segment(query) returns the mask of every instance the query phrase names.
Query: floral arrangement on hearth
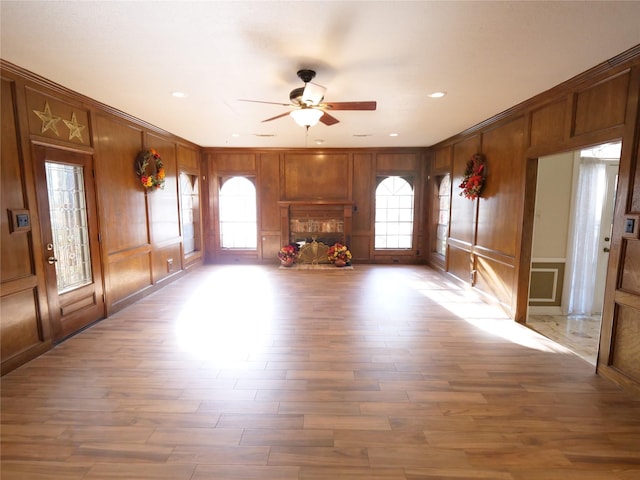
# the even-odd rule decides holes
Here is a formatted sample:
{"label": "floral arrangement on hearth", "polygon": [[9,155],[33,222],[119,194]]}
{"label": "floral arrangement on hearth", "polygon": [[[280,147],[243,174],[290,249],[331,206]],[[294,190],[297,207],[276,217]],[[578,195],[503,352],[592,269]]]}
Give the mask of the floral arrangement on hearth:
{"label": "floral arrangement on hearth", "polygon": [[[165,169],[161,158],[159,154],[155,149],[151,148],[151,149],[141,151],[136,158],[136,172],[140,179],[141,184],[147,189],[164,189],[165,181]],[[153,160],[153,168],[149,173],[147,170]]]}
{"label": "floral arrangement on hearth", "polygon": [[281,248],[278,253],[278,257],[283,264],[290,264],[294,263],[297,258],[298,252],[298,246],[295,244],[290,244],[282,247]]}
{"label": "floral arrangement on hearth", "polygon": [[459,195],[472,200],[480,197],[480,196],[484,186],[486,173],[485,164],[485,157],[481,154],[474,154],[467,163],[461,184],[459,186],[462,190]]}
{"label": "floral arrangement on hearth", "polygon": [[352,254],[348,248],[348,247],[340,243],[336,243],[330,247],[327,252],[328,258],[329,261],[337,265],[349,265],[352,258]]}

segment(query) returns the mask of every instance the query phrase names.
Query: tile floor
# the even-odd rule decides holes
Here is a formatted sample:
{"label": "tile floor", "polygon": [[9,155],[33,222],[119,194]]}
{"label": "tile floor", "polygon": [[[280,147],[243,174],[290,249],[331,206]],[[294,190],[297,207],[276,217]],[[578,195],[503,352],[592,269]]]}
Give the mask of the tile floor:
{"label": "tile floor", "polygon": [[537,315],[529,315],[527,322],[527,326],[552,340],[569,349],[590,363],[596,366],[601,321],[601,317],[575,316]]}

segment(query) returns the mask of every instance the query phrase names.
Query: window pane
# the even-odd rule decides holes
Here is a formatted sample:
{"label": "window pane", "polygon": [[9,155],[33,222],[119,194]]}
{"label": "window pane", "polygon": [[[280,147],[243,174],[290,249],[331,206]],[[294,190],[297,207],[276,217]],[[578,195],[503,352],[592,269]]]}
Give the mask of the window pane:
{"label": "window pane", "polygon": [[55,256],[58,260],[55,264],[58,288],[58,293],[64,293],[88,284],[92,283],[92,275],[83,172],[83,166],[65,165],[52,162],[45,162],[45,167]]}
{"label": "window pane", "polygon": [[438,205],[439,209],[438,214],[438,224],[436,230],[436,236],[435,249],[436,253],[444,256],[446,253],[446,247],[448,227],[449,217],[450,193],[451,188],[450,177],[448,174],[441,178],[438,194]]}
{"label": "window pane", "polygon": [[199,202],[197,185],[198,179],[197,175],[192,175],[181,172],[179,175],[181,199],[182,232],[183,240],[183,248],[185,256],[198,250],[199,248],[196,236],[199,235],[199,229],[196,223],[199,219],[199,212],[198,208]]}
{"label": "window pane", "polygon": [[245,177],[234,177],[224,182],[220,190],[219,203],[220,231],[222,248],[257,249],[257,221],[256,190],[254,184]]}
{"label": "window pane", "polygon": [[408,249],[412,248],[413,220],[414,213],[413,209],[414,197],[413,187],[402,177],[393,176],[386,178],[380,182],[376,190],[375,249]]}

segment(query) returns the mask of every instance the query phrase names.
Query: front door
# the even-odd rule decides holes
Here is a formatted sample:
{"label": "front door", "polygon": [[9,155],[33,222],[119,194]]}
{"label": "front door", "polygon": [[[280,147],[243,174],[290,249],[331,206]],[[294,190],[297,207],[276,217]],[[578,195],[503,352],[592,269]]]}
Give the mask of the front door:
{"label": "front door", "polygon": [[38,203],[45,260],[45,274],[53,340],[58,342],[105,316],[101,265],[100,260],[93,172],[93,157],[89,154],[73,152],[40,146],[34,146]]}

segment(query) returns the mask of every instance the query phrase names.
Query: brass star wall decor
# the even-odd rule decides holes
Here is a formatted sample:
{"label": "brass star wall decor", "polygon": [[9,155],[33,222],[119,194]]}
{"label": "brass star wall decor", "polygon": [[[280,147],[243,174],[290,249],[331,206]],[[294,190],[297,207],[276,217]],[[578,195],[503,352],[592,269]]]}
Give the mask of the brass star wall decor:
{"label": "brass star wall decor", "polygon": [[33,110],[33,111],[42,121],[41,133],[44,133],[49,130],[53,131],[58,137],[59,135],[57,128],[57,124],[61,119],[61,117],[57,117],[52,114],[51,109],[47,101],[45,101],[45,106],[43,111]]}
{"label": "brass star wall decor", "polygon": [[63,120],[65,124],[69,129],[69,140],[72,140],[74,138],[78,138],[83,144],[82,132],[86,127],[86,126],[79,124],[77,120],[75,112],[73,111],[71,121]]}

